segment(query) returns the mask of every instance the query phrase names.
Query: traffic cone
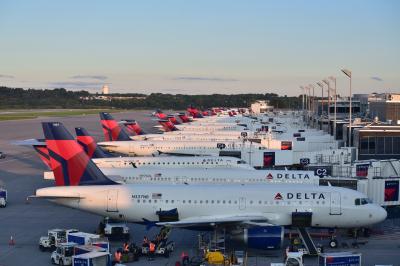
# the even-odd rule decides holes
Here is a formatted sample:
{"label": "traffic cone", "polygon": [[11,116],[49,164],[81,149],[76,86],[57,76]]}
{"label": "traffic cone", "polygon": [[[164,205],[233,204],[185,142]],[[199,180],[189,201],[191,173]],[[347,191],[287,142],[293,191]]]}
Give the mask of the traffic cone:
{"label": "traffic cone", "polygon": [[9,245],[11,246],[15,245],[15,239],[14,241],[13,236],[11,236],[9,241]]}

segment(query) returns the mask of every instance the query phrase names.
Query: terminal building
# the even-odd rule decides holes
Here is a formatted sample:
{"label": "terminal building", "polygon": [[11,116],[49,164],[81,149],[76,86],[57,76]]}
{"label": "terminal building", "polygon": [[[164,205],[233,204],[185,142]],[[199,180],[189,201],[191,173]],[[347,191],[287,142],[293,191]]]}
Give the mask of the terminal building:
{"label": "terminal building", "polygon": [[400,124],[400,94],[386,93],[388,94],[376,94],[372,95],[369,99],[369,111],[371,118],[376,118],[381,121],[385,121],[389,122],[393,124]]}

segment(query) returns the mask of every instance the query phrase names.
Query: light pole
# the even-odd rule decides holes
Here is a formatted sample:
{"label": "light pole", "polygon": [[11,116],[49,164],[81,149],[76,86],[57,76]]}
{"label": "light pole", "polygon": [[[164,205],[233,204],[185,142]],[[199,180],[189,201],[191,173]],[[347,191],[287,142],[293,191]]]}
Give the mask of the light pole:
{"label": "light pole", "polygon": [[337,99],[336,82],[336,78],[332,76],[331,76],[328,78],[332,80],[333,82],[334,80],[334,137],[336,141],[336,111],[337,113],[336,104]]}
{"label": "light pole", "polygon": [[350,147],[351,143],[351,135],[352,117],[352,75],[351,71],[346,69],[342,69],[341,71],[349,78],[349,95],[350,93],[349,102],[349,124],[348,141],[348,147]]}
{"label": "light pole", "polygon": [[321,130],[323,130],[323,119],[324,105],[324,101],[323,103],[324,99],[323,88],[323,83],[319,82],[317,82],[317,85],[321,87],[321,114],[320,118],[321,120]]}
{"label": "light pole", "polygon": [[[315,86],[313,84],[309,84],[309,87],[312,88],[312,111],[315,115],[315,110],[314,105],[315,107],[314,101],[315,103],[314,94]],[[311,105],[311,100],[310,103]]]}
{"label": "light pole", "polygon": [[304,103],[305,99],[305,88],[302,86],[300,86],[301,89],[303,93],[302,94],[302,109],[304,113],[304,105],[305,101]]}
{"label": "light pole", "polygon": [[328,89],[328,106],[327,110],[328,122],[328,133],[330,133],[330,88],[331,90],[329,80],[325,79],[323,81],[326,85],[327,83]]}

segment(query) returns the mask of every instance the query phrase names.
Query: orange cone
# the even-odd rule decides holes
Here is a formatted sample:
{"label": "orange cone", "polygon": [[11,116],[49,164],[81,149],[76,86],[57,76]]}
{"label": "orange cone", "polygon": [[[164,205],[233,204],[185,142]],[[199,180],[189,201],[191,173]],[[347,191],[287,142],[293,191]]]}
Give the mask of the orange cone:
{"label": "orange cone", "polygon": [[9,245],[11,246],[15,245],[15,239],[14,241],[13,236],[11,236],[9,241]]}

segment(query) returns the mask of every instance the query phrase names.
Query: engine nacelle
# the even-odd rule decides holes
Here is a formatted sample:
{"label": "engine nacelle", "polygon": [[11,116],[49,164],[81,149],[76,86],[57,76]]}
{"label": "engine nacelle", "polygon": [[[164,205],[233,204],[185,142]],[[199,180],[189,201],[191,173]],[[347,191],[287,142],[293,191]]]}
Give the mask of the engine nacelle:
{"label": "engine nacelle", "polygon": [[284,227],[280,226],[255,226],[257,227],[246,228],[231,232],[230,233],[233,240],[239,241],[245,244],[249,248],[266,250],[267,249],[279,249],[282,247],[284,238]]}

